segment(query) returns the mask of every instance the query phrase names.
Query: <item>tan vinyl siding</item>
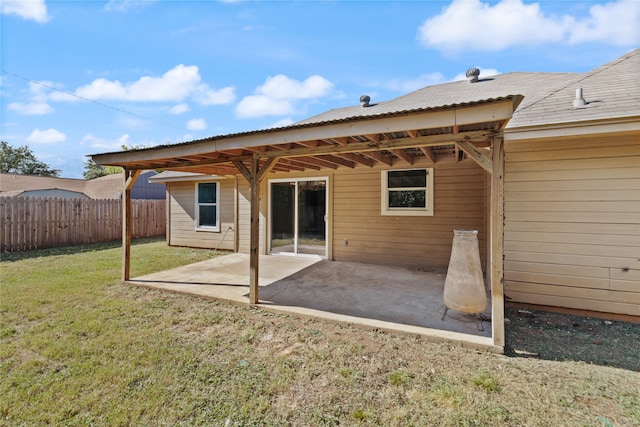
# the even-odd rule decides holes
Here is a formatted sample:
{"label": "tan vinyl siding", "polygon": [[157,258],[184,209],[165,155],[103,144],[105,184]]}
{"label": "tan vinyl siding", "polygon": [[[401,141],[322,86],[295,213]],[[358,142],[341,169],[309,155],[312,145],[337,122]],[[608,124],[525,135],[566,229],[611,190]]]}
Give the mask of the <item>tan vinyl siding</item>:
{"label": "tan vinyl siding", "polygon": [[612,137],[575,141],[535,141],[507,143],[505,150],[505,288],[507,297],[514,301],[625,314],[640,315],[640,140],[637,135],[632,137]]}
{"label": "tan vinyl siding", "polygon": [[195,230],[195,182],[175,182],[168,185],[170,217],[169,245],[178,246],[231,250],[235,250],[234,215],[234,179],[226,179],[218,181],[220,185],[220,200],[219,204],[220,228],[219,232]]}
{"label": "tan vinyl siding", "polygon": [[[333,258],[337,261],[351,261],[429,269],[446,270],[449,261],[454,228],[478,229],[481,258],[485,260],[485,178],[483,170],[471,160],[460,162],[443,160],[435,165],[434,175],[434,216],[381,216],[381,170],[392,169],[387,167],[365,168],[335,171],[333,182]],[[395,168],[434,167],[425,161],[424,164],[400,165]]]}
{"label": "tan vinyl siding", "polygon": [[[238,253],[250,253],[250,189],[249,184],[245,178],[239,175],[237,178],[238,186]],[[260,191],[260,222],[259,253],[262,254],[266,253],[265,236],[265,223],[267,179],[264,179],[261,184]]]}
{"label": "tan vinyl siding", "polygon": [[[488,236],[490,235],[491,225],[491,202],[492,204],[491,195],[492,174],[485,171],[484,176],[485,181],[484,186],[484,197],[485,219],[484,226]],[[481,254],[483,249],[487,255],[485,262],[485,273],[491,270],[491,245],[490,238],[484,238],[484,248],[481,247]],[[491,274],[486,274],[486,281],[489,286],[491,283]]]}

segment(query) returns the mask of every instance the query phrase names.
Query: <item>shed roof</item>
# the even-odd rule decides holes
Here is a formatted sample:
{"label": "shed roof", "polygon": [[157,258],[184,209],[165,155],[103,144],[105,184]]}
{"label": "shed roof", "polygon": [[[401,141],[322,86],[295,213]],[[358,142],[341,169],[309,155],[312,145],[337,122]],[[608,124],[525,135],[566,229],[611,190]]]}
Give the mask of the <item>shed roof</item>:
{"label": "shed roof", "polygon": [[4,193],[7,192],[49,189],[55,188],[78,192],[83,192],[86,181],[80,179],[64,178],[50,177],[34,175],[25,175],[5,173],[0,173],[0,192]]}
{"label": "shed roof", "polygon": [[[13,197],[21,195],[26,191],[51,190],[55,189],[73,192],[83,194],[92,199],[120,199],[122,191],[122,174],[116,174],[107,175],[89,180],[69,178],[62,178],[31,175],[9,174],[2,173],[0,176],[0,195],[7,197]],[[155,171],[146,171],[146,176],[155,174]]]}
{"label": "shed roof", "polygon": [[486,99],[469,98],[464,102],[415,108],[413,104],[389,104],[385,107],[369,111],[366,115],[344,114],[294,124],[286,127],[219,136],[177,144],[123,152],[98,154],[91,156],[97,164],[122,166],[127,169],[167,169],[178,171],[225,175],[238,173],[238,164],[257,156],[264,163],[269,158],[278,158],[274,170],[282,171],[346,167],[353,168],[357,165],[371,166],[379,162],[391,165],[400,158],[412,164],[415,157],[427,157],[435,162],[437,156],[456,153],[455,140],[484,147],[503,128],[522,99],[521,95],[503,92],[498,96]]}

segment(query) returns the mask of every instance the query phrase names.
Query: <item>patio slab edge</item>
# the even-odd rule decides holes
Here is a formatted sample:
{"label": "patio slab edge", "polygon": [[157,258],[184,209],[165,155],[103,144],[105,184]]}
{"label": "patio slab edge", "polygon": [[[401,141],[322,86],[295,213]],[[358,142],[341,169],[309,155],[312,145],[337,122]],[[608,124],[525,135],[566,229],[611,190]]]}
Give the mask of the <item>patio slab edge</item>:
{"label": "patio slab edge", "polygon": [[280,314],[290,314],[309,319],[330,322],[336,324],[345,324],[375,331],[382,331],[423,337],[433,342],[444,343],[449,343],[459,346],[500,354],[504,354],[504,347],[493,344],[493,339],[489,337],[476,336],[462,333],[383,321],[333,313],[301,307],[277,305],[267,301],[261,301],[256,305],[233,298],[226,298],[218,296],[205,295],[150,283],[130,280],[123,283],[149,289],[166,291],[177,294],[187,294],[198,297],[240,306],[256,308]]}

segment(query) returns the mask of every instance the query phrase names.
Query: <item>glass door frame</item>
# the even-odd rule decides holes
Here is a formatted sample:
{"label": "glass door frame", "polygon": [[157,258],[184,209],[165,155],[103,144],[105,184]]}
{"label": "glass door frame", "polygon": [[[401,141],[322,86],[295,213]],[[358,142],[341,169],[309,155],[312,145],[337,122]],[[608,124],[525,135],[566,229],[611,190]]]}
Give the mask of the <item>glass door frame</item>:
{"label": "glass door frame", "polygon": [[[268,179],[268,206],[267,237],[269,253],[273,254],[327,259],[329,252],[329,223],[330,219],[329,212],[329,176],[321,176],[319,177],[313,176],[311,177],[283,178]],[[299,214],[298,197],[298,182],[325,181],[325,212],[324,216],[325,226],[325,236],[324,255],[307,254],[298,252],[298,218]],[[273,214],[272,197],[272,183],[282,183],[289,182],[295,183],[294,200],[294,252],[282,252],[274,251],[272,247],[272,218]]]}

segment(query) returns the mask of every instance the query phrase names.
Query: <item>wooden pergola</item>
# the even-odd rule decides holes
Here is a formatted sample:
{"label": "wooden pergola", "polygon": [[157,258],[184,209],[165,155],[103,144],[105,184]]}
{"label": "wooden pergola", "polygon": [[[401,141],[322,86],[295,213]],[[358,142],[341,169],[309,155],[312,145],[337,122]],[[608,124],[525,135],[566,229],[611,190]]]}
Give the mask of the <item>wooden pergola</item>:
{"label": "wooden pergola", "polygon": [[467,156],[492,175],[490,217],[490,271],[493,339],[495,346],[504,347],[503,249],[504,200],[503,189],[504,156],[503,130],[522,99],[521,95],[510,95],[502,97],[448,106],[354,116],[335,120],[307,123],[280,128],[213,137],[189,142],[137,150],[91,155],[97,165],[121,166],[124,170],[123,223],[122,280],[127,281],[130,277],[131,208],[131,188],[142,170],[157,169],[220,175],[243,175],[250,185],[250,252],[249,304],[259,304],[259,185],[270,171],[299,172],[310,170],[368,167],[381,163],[391,167],[399,158],[411,165],[418,159],[425,158],[434,163],[446,156],[454,156],[458,161]]}

